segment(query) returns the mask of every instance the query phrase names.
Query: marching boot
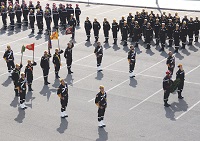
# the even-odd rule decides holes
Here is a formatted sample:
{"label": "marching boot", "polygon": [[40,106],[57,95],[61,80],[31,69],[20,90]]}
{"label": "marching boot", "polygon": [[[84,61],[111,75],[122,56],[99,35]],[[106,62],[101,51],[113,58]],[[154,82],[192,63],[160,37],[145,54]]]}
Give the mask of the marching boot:
{"label": "marching boot", "polygon": [[101,122],[102,127],[106,127],[106,126],[103,120],[99,121]]}
{"label": "marching boot", "polygon": [[169,43],[168,47],[172,47],[172,42],[174,41],[170,40],[169,39]]}
{"label": "marching boot", "polygon": [[178,53],[178,48],[180,47],[175,47],[175,49],[174,53]]}
{"label": "marching boot", "polygon": [[68,68],[68,74],[74,73],[71,71],[71,68]]}
{"label": "marching boot", "polygon": [[138,47],[138,43],[136,41],[135,46],[136,47]]}
{"label": "marching boot", "polygon": [[162,48],[158,51],[162,52],[160,51],[164,51],[164,46],[162,46]]}
{"label": "marching boot", "polygon": [[108,38],[105,38],[105,39],[104,43],[108,43]]}
{"label": "marching boot", "polygon": [[27,109],[27,106],[25,104],[25,102],[22,104],[24,108],[22,109]]}
{"label": "marching boot", "polygon": [[32,87],[30,86],[33,84],[29,84],[28,87],[28,91],[33,91]]}
{"label": "marching boot", "polygon": [[183,98],[180,91],[178,91],[178,97],[179,99],[183,99],[184,97]]}
{"label": "marching boot", "polygon": [[114,43],[112,44],[116,45],[117,43],[117,39],[114,39]]}
{"label": "marching boot", "polygon": [[150,44],[147,44],[147,48],[145,49],[150,49]]}
{"label": "marching boot", "polygon": [[171,105],[167,103],[167,100],[164,100],[164,105],[165,107],[169,107]]}
{"label": "marching boot", "polygon": [[18,97],[19,96],[18,89],[14,89],[15,93],[15,96]]}
{"label": "marching boot", "polygon": [[87,40],[85,41],[90,41],[90,36],[87,36]]}
{"label": "marching boot", "polygon": [[192,41],[190,39],[188,45],[192,45]]}
{"label": "marching boot", "polygon": [[198,37],[195,37],[195,41],[193,42],[198,42]]}
{"label": "marching boot", "polygon": [[98,122],[98,127],[101,128],[103,127],[101,121]]}
{"label": "marching boot", "polygon": [[31,33],[33,34],[34,33],[34,29],[33,28]]}
{"label": "marching boot", "polygon": [[61,118],[65,118],[64,112],[61,112]]}
{"label": "marching boot", "polygon": [[156,45],[159,45],[159,41],[160,40],[156,39]]}
{"label": "marching boot", "polygon": [[127,41],[124,41],[124,45],[122,46],[127,46]]}
{"label": "marching boot", "polygon": [[67,113],[66,112],[65,110],[63,113],[64,117],[68,117]]}
{"label": "marching boot", "polygon": [[50,84],[47,79],[47,77],[44,77],[44,84],[46,85]]}
{"label": "marching boot", "polygon": [[182,45],[181,49],[185,49],[185,44],[182,44]]}

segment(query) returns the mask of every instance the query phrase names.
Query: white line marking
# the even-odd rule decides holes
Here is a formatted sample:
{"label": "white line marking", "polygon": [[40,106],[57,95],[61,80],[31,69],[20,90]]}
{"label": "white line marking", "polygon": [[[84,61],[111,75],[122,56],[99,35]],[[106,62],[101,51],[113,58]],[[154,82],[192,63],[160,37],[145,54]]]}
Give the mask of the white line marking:
{"label": "white line marking", "polygon": [[123,8],[121,7],[119,8],[118,8],[107,11],[97,14],[96,13],[97,16],[110,12],[121,9]]}

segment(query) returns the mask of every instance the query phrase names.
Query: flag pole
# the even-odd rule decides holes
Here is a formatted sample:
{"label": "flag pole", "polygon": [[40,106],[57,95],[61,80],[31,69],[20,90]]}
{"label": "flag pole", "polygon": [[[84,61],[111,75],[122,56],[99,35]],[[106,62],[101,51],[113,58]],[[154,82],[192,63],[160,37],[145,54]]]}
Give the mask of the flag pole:
{"label": "flag pole", "polygon": [[22,64],[23,52],[21,54],[21,60],[20,64]]}
{"label": "flag pole", "polygon": [[57,28],[58,40],[58,46],[59,50],[60,50],[59,37],[58,30]]}

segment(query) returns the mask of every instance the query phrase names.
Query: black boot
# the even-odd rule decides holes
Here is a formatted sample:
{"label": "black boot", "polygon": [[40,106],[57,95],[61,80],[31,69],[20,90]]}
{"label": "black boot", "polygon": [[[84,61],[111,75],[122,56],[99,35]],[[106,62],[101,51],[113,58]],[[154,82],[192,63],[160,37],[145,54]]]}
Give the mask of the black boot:
{"label": "black boot", "polygon": [[181,49],[185,49],[185,44],[182,44],[182,45]]}
{"label": "black boot", "polygon": [[138,47],[138,43],[136,42],[134,47]]}
{"label": "black boot", "polygon": [[150,45],[151,44],[147,43],[147,48],[145,49],[150,49]]}
{"label": "black boot", "polygon": [[114,43],[112,44],[116,45],[117,43],[117,39],[114,39]]}
{"label": "black boot", "polygon": [[190,40],[188,45],[192,45],[192,40]]}
{"label": "black boot", "polygon": [[122,46],[127,46],[127,41],[124,41],[124,45]]}
{"label": "black boot", "polygon": [[180,47],[175,47],[175,49],[174,53],[178,53],[178,48]]}
{"label": "black boot", "polygon": [[33,34],[34,33],[34,29],[33,28],[31,33]]}
{"label": "black boot", "polygon": [[28,87],[28,91],[33,91],[32,87],[30,86],[33,84],[29,84]]}
{"label": "black boot", "polygon": [[87,40],[85,41],[90,41],[90,36],[87,36]]}
{"label": "black boot", "polygon": [[15,96],[19,97],[17,96],[19,96],[18,89],[14,89],[15,93]]}
{"label": "black boot", "polygon": [[198,42],[198,37],[195,37],[195,41],[193,42]]}
{"label": "black boot", "polygon": [[47,77],[44,77],[44,85],[46,85],[50,84],[47,79]]}
{"label": "black boot", "polygon": [[156,39],[156,45],[159,45],[159,41],[160,40]]}
{"label": "black boot", "polygon": [[71,68],[68,68],[68,74],[74,73],[71,71]]}
{"label": "black boot", "polygon": [[160,51],[164,51],[164,46],[162,46],[162,48],[158,51],[162,52]]}
{"label": "black boot", "polygon": [[169,107],[171,105],[167,103],[167,100],[164,100],[164,105],[165,107]]}
{"label": "black boot", "polygon": [[178,91],[178,97],[179,99],[183,99],[185,97],[182,97],[181,92]]}
{"label": "black boot", "polygon": [[172,42],[174,41],[170,40],[169,39],[169,43],[168,47],[172,47]]}

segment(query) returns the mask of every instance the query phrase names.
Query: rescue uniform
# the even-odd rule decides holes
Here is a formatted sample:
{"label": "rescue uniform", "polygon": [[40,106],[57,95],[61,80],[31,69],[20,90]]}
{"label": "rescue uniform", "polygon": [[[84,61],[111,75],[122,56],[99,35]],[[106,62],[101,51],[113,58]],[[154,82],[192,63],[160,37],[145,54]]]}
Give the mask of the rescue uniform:
{"label": "rescue uniform", "polygon": [[128,53],[128,58],[127,58],[129,62],[129,77],[132,78],[136,76],[134,76],[134,72],[133,72],[135,67],[136,59],[136,52],[134,50],[130,50]]}
{"label": "rescue uniform", "polygon": [[45,12],[45,17],[44,15],[45,18],[47,29],[48,34],[50,34],[51,30],[51,24],[52,20],[51,15],[49,12]]}
{"label": "rescue uniform", "polygon": [[67,15],[67,10],[63,7],[61,14],[61,19],[63,27],[64,31],[65,30],[67,25],[66,21]]}
{"label": "rescue uniform", "polygon": [[200,21],[198,20],[194,20],[194,32],[195,38],[195,42],[198,42],[199,35],[200,25]]}
{"label": "rescue uniform", "polygon": [[103,54],[103,47],[101,46],[97,46],[94,51],[95,55],[96,53],[97,65],[97,71],[102,71],[101,66]]}
{"label": "rescue uniform", "polygon": [[86,20],[84,24],[85,32],[86,32],[87,40],[85,41],[90,41],[90,34],[92,27],[92,25],[90,21],[88,20]]}
{"label": "rescue uniform", "polygon": [[108,43],[109,35],[110,25],[108,21],[104,21],[106,22],[103,22],[103,29],[104,33],[105,41],[104,43]]}
{"label": "rescue uniform", "polygon": [[13,51],[11,50],[7,50],[4,54],[3,58],[4,58],[7,64],[7,65],[9,76],[11,76],[11,73],[12,71],[15,67],[14,62],[14,58]]}
{"label": "rescue uniform", "polygon": [[8,28],[7,27],[7,12],[6,8],[2,9],[1,10],[2,21],[3,23],[4,29]]}
{"label": "rescue uniform", "polygon": [[165,107],[169,107],[170,106],[167,102],[170,94],[170,87],[172,83],[171,77],[167,75],[166,75],[163,80],[163,84],[164,96],[164,105]]}
{"label": "rescue uniform", "polygon": [[79,17],[81,13],[81,11],[79,7],[77,6],[75,9],[75,15],[77,23],[77,26],[81,25],[80,24],[80,17]]}
{"label": "rescue uniform", "polygon": [[173,40],[172,36],[173,37],[174,24],[171,22],[169,22],[167,26],[167,34],[169,41],[169,43],[168,47],[172,47]]}
{"label": "rescue uniform", "polygon": [[[125,19],[121,19],[119,22],[119,27],[121,34],[122,37],[122,32],[124,31],[122,31],[124,24]],[[123,40],[124,39],[120,40],[123,41]]]}
{"label": "rescue uniform", "polygon": [[151,44],[152,43],[150,43],[153,35],[153,31],[151,26],[147,27],[146,28],[146,32],[145,30],[146,34],[146,38],[147,48],[145,49],[150,49],[151,47],[150,48]]}
{"label": "rescue uniform", "polygon": [[193,39],[194,30],[195,26],[194,28],[194,22],[192,21],[188,21],[188,25],[187,23],[188,27],[187,25],[188,29],[189,43],[188,45],[192,45]]}
{"label": "rescue uniform", "polygon": [[32,33],[34,33],[34,26],[35,20],[35,16],[33,12],[30,12],[29,15],[30,26],[32,30],[31,34]]}
{"label": "rescue uniform", "polygon": [[162,49],[161,47],[160,51],[164,51],[165,43],[166,39],[166,35],[167,31],[165,27],[163,28],[161,28],[160,31],[159,38],[160,36],[161,45]]}
{"label": "rescue uniform", "polygon": [[180,34],[182,42],[182,48],[180,49],[185,49],[186,41],[187,34],[188,30],[187,26],[182,26],[180,29]]}
{"label": "rescue uniform", "polygon": [[53,61],[52,59],[54,66],[55,64],[55,76],[57,79],[61,77],[59,77],[59,72],[61,64],[61,61],[60,54],[64,53],[63,52],[63,50],[62,50],[57,53],[59,54],[55,53],[53,56]]}
{"label": "rescue uniform", "polygon": [[52,11],[53,15],[54,28],[57,29],[58,29],[59,13],[59,12],[56,6]]}
{"label": "rescue uniform", "polygon": [[70,38],[74,39],[75,33],[76,21],[74,17],[71,17],[68,22],[68,26],[69,24],[72,28],[72,37]]}
{"label": "rescue uniform", "polygon": [[134,34],[135,22],[132,21],[130,24],[130,32],[129,36],[132,40],[133,43],[134,41]]}
{"label": "rescue uniform", "polygon": [[12,78],[14,85],[15,96],[19,96],[18,87],[18,80],[19,82],[21,68],[23,67],[22,64],[20,64],[19,69],[15,68],[13,70],[12,74]]}
{"label": "rescue uniform", "polygon": [[129,28],[128,25],[124,25],[122,28],[122,40],[124,41],[124,45],[122,46],[127,46],[127,40],[129,32]]}
{"label": "rescue uniform", "polygon": [[18,82],[18,86],[20,99],[20,107],[23,109],[28,108],[25,106],[26,92],[26,79],[24,78],[25,79],[21,78],[20,78]]}
{"label": "rescue uniform", "polygon": [[160,29],[161,27],[160,23],[155,23],[154,28],[155,37],[156,41],[156,45],[159,45],[159,39]]}
{"label": "rescue uniform", "polygon": [[39,10],[36,14],[36,17],[38,29],[39,30],[38,34],[42,34],[43,28],[43,15]]}
{"label": "rescue uniform", "polygon": [[138,47],[138,43],[139,41],[141,32],[140,27],[139,25],[135,25],[134,31],[134,35],[135,47]]}
{"label": "rescue uniform", "polygon": [[168,69],[171,73],[172,76],[173,74],[173,73],[175,65],[175,57],[173,56],[169,56],[167,59],[166,63],[168,67]]}
{"label": "rescue uniform", "polygon": [[67,47],[64,53],[64,57],[66,58],[67,67],[68,71],[68,74],[74,73],[71,71],[72,59],[72,50],[74,46],[73,42],[70,49],[70,47]]}
{"label": "rescue uniform", "polygon": [[17,22],[19,28],[21,28],[21,21],[22,11],[20,6],[18,6],[15,12],[16,12]]}
{"label": "rescue uniform", "polygon": [[117,44],[117,35],[119,30],[119,26],[117,22],[113,23],[112,24],[112,30],[114,42],[113,44]]}
{"label": "rescue uniform", "polygon": [[14,8],[10,7],[12,8],[9,8],[9,11],[10,23],[11,30],[14,30],[14,25],[15,27],[14,22],[15,13]]}
{"label": "rescue uniform", "polygon": [[30,64],[27,64],[26,68],[25,66],[25,75],[27,80],[28,86],[28,91],[33,91],[32,87],[30,86],[32,86],[33,76],[33,66],[36,66],[37,64],[38,63],[34,62]]}
{"label": "rescue uniform", "polygon": [[27,6],[28,5],[23,5],[23,9],[22,7],[23,12],[23,16],[24,20],[23,20],[25,24],[25,26],[28,26],[28,18],[29,10]]}
{"label": "rescue uniform", "polygon": [[99,37],[99,31],[101,28],[101,26],[99,22],[98,21],[94,21],[93,24],[93,28],[94,32],[95,42],[97,42]]}
{"label": "rescue uniform", "polygon": [[51,54],[46,55],[48,56],[42,56],[41,58],[40,65],[43,71],[44,83],[46,85],[50,84],[48,81],[49,70],[50,68],[49,59],[51,58]]}
{"label": "rescue uniform", "polygon": [[181,99],[183,98],[181,94],[183,90],[185,77],[185,72],[186,71],[182,70],[179,69],[176,73],[176,79],[180,78],[178,79],[180,79],[180,83],[179,83],[177,92],[178,94],[178,98]]}
{"label": "rescue uniform", "polygon": [[175,46],[175,53],[178,53],[179,46],[180,40],[180,30],[179,29],[177,30],[175,29],[173,33],[173,37]]}

